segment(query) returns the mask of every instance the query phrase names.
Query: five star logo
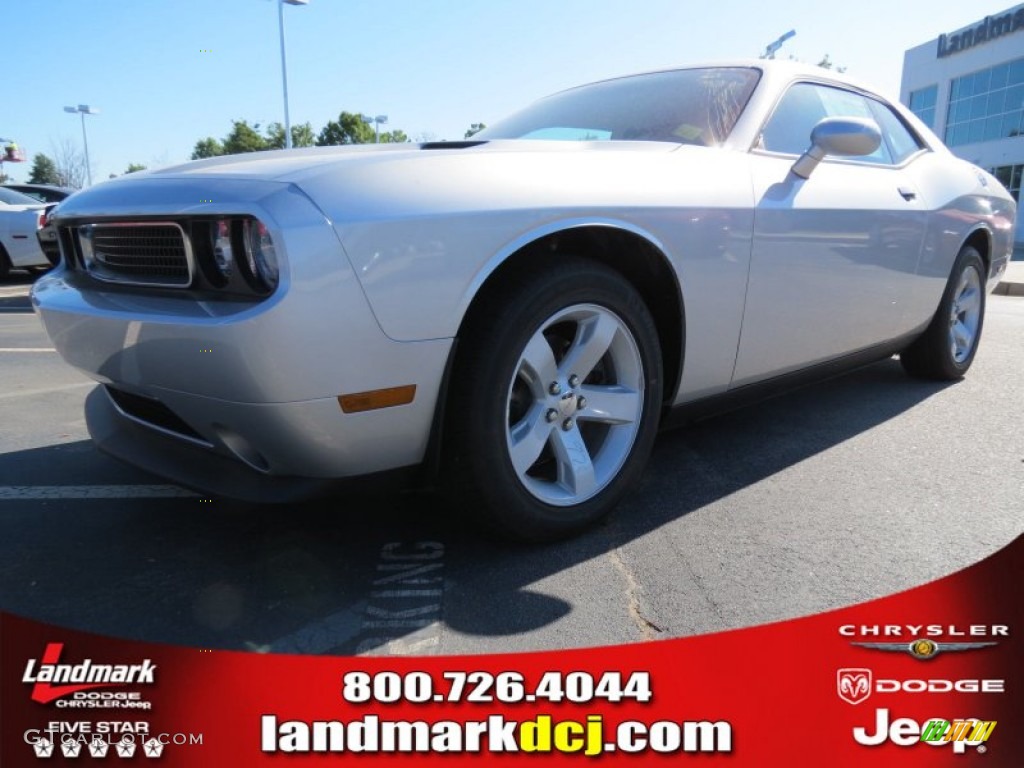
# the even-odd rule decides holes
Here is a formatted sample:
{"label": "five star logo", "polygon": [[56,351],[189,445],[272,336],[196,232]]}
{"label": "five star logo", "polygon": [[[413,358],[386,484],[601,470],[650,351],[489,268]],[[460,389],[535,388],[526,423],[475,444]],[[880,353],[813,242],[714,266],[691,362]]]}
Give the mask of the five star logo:
{"label": "five star logo", "polygon": [[76,758],[80,755],[82,744],[73,740],[62,742],[61,746],[61,750],[65,758]]}
{"label": "five star logo", "polygon": [[136,750],[136,746],[135,742],[127,739],[122,739],[116,746],[116,750],[118,757],[126,758],[130,758],[134,756]]}
{"label": "five star logo", "polygon": [[100,737],[96,735],[93,740],[89,745],[89,752],[92,757],[97,758],[101,758],[106,757],[109,749],[109,744]]}
{"label": "five star logo", "polygon": [[54,745],[50,739],[46,738],[41,738],[34,743],[33,748],[37,758],[48,758],[52,757]]}
{"label": "five star logo", "polygon": [[164,748],[164,744],[154,738],[151,738],[144,743],[144,752],[147,757],[160,757]]}

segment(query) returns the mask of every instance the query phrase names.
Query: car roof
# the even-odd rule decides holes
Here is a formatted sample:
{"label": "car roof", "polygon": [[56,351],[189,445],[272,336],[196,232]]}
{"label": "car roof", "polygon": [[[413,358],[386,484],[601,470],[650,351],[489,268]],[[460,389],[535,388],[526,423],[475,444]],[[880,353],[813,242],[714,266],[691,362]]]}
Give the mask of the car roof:
{"label": "car roof", "polygon": [[11,206],[28,206],[28,205],[41,207],[45,204],[40,201],[6,185],[0,185],[0,190],[5,190],[6,194],[0,196],[0,205]]}
{"label": "car roof", "polygon": [[74,193],[76,189],[69,187],[49,184],[27,183],[5,183],[2,186],[17,190],[24,189],[44,190],[65,192],[69,194]]}
{"label": "car roof", "polygon": [[575,86],[569,90],[587,85],[649,74],[697,69],[720,68],[750,68],[760,70],[765,79],[773,81],[787,81],[804,78],[829,81],[846,84],[860,90],[880,96],[891,102],[893,98],[883,93],[876,87],[836,70],[793,60],[777,60],[753,58],[738,58],[732,59],[699,61],[694,63],[624,74]]}

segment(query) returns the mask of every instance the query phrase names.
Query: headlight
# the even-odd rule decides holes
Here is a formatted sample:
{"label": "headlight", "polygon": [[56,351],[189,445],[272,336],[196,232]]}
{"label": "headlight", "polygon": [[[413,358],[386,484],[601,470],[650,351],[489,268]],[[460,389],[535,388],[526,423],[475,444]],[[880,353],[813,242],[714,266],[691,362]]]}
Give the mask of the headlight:
{"label": "headlight", "polygon": [[233,270],[234,261],[231,237],[231,222],[223,219],[215,222],[211,228],[212,249],[216,268],[222,277],[226,279],[230,278]]}
{"label": "headlight", "polygon": [[279,278],[279,270],[275,247],[266,226],[257,220],[245,219],[243,226],[243,236],[246,258],[251,274],[257,277],[266,289],[271,291],[276,288]]}

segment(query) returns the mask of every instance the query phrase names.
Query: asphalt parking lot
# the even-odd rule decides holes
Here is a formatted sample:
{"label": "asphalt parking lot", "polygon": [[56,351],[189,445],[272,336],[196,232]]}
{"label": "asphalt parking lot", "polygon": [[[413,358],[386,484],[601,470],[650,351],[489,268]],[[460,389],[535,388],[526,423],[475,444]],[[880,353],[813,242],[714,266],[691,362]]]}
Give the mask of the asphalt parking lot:
{"label": "asphalt parking lot", "polygon": [[607,524],[573,541],[535,548],[507,547],[483,540],[447,513],[443,500],[428,493],[397,493],[341,498],[284,507],[254,507],[201,498],[111,460],[91,448],[81,414],[90,382],[59,359],[27,304],[28,277],[0,286],[0,609],[65,626],[119,636],[200,647],[303,653],[450,654],[594,646],[710,632],[812,613],[879,597],[952,572],[997,550],[1024,531],[1024,297],[990,296],[983,342],[969,377],[951,386],[909,380],[894,360],[660,437],[642,485]]}

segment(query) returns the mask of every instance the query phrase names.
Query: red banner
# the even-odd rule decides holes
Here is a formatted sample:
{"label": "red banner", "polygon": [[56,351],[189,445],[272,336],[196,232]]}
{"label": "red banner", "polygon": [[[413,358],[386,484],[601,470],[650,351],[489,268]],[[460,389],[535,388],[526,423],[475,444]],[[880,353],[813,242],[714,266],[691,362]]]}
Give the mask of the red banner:
{"label": "red banner", "polygon": [[613,647],[510,655],[380,658],[268,655],[176,647],[107,638],[47,625],[2,613],[0,619],[0,765],[15,768],[52,763],[187,766],[335,765],[361,762],[372,765],[544,762],[581,764],[591,757],[603,765],[646,765],[691,759],[743,765],[912,766],[1024,766],[1022,602],[1019,591],[1024,581],[1024,536],[985,561],[939,581],[883,599],[810,617],[718,634]]}

